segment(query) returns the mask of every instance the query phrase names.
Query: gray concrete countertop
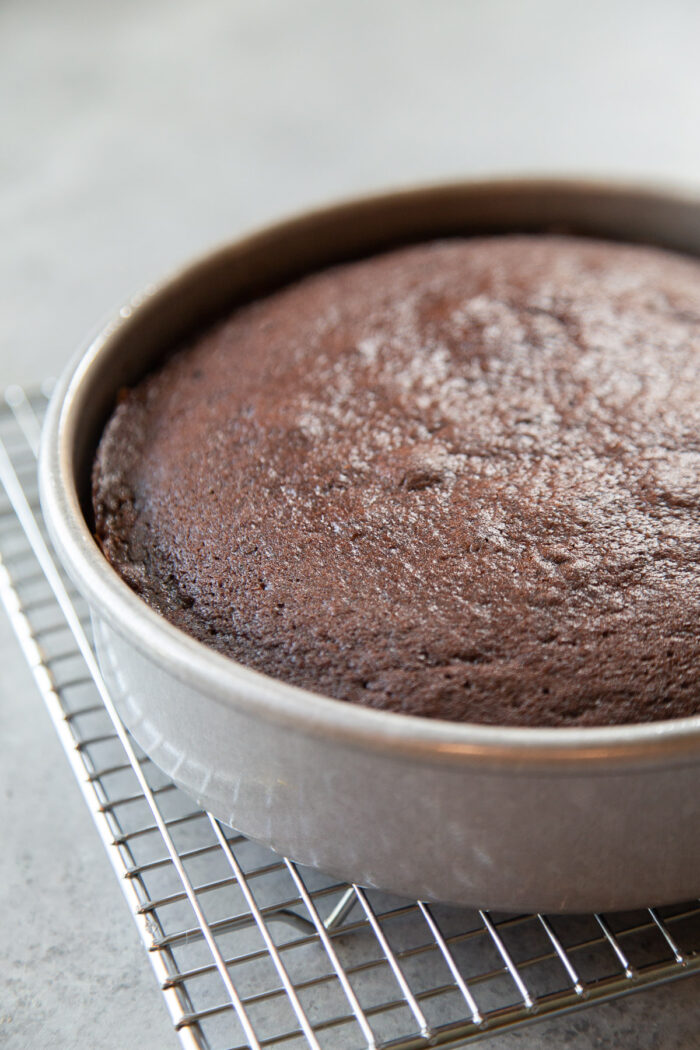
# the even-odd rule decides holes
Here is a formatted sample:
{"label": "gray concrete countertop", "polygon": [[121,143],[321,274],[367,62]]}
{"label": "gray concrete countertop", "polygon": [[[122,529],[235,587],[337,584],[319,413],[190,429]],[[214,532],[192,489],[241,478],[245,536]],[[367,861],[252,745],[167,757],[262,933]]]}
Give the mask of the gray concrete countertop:
{"label": "gray concrete countertop", "polygon": [[[700,187],[700,75],[697,62],[700,7],[691,0],[587,2],[491,0],[490,4],[401,0],[340,2],[259,0],[124,0],[121,4],[4,0],[0,16],[0,383],[31,382],[57,372],[103,316],[143,284],[216,241],[300,207],[378,187],[473,174],[526,172],[583,173],[668,180]],[[0,1044],[14,1050],[41,1046],[165,1050],[178,1046],[148,963],[107,860],[7,623],[0,614],[0,907],[4,943],[0,958]],[[691,979],[492,1039],[485,1044],[503,1050],[532,1050],[546,1046],[692,1049],[700,1045],[700,985]]]}

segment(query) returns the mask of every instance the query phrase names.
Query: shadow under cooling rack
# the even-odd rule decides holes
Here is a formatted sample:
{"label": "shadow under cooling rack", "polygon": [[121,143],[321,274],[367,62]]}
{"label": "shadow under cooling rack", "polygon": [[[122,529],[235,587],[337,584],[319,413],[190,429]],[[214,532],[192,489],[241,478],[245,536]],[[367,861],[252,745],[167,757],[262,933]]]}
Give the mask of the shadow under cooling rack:
{"label": "shadow under cooling rack", "polygon": [[557,917],[495,914],[408,901],[346,885],[295,864],[247,840],[196,807],[138,749],[115,714],[91,653],[88,608],[55,564],[45,534],[37,497],[36,456],[47,391],[25,392],[15,386],[5,392],[0,413],[0,594],[129,904],[183,1047],[211,1050],[277,1046],[357,1050],[364,1047],[418,1048],[429,1044],[458,1045],[558,1012],[614,997],[700,970],[700,905],[696,902],[630,913]]}

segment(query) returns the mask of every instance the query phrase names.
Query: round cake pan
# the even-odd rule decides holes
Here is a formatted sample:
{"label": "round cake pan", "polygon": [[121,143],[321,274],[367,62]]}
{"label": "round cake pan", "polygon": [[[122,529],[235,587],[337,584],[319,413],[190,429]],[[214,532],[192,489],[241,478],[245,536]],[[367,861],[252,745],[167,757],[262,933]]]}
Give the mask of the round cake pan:
{"label": "round cake pan", "polygon": [[506,910],[551,911],[606,910],[668,903],[700,895],[700,718],[605,728],[503,728],[451,723],[371,710],[304,691],[238,665],[175,629],[132,592],[104,559],[91,532],[90,475],[97,440],[121,388],[134,383],[184,339],[227,310],[320,267],[425,238],[520,231],[552,231],[647,242],[700,256],[700,200],[678,192],[591,182],[520,180],[461,183],[402,191],[334,206],[287,221],[218,249],[129,303],[67,370],[56,391],[46,422],[40,466],[41,503],[58,556],[92,609],[100,666],[124,722],[154,762],[202,806],[246,835],[302,863],[355,882],[417,898]]}

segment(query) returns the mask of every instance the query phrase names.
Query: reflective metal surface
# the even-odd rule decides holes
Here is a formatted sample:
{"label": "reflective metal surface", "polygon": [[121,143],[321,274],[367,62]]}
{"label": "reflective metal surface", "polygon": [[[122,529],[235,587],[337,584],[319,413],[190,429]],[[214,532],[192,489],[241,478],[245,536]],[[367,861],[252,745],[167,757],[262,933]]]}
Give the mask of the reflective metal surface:
{"label": "reflective metal surface", "polygon": [[[153,760],[197,801],[238,830],[301,862],[362,884],[421,898],[507,909],[595,910],[665,903],[700,892],[700,842],[687,832],[697,819],[700,779],[700,717],[648,725],[587,729],[522,729],[459,725],[364,709],[293,688],[235,664],[173,628],[132,593],[101,556],[86,521],[89,471],[98,435],[120,387],[138,379],[178,341],[228,306],[274,288],[308,270],[407,241],[453,233],[554,229],[649,242],[700,254],[700,203],[671,192],[583,183],[518,181],[434,187],[345,204],[290,221],[215,252],[127,306],[62,378],[49,413],[41,458],[41,497],[51,536],[64,565],[92,608],[102,671],[122,719]],[[425,829],[417,845],[414,833],[417,823]]]}

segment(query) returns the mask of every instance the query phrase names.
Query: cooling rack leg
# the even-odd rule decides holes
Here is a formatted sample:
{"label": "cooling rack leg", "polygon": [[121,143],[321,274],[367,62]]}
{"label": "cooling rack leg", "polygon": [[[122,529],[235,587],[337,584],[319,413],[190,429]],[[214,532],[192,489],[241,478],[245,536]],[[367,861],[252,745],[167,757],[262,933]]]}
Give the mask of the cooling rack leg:
{"label": "cooling rack leg", "polygon": [[[330,932],[338,928],[346,918],[357,902],[356,894],[353,887],[349,887],[336,905],[324,923],[325,929]],[[270,914],[269,919],[285,922],[304,931],[315,930],[313,922],[289,908],[281,908]]]}
{"label": "cooling rack leg", "polygon": [[357,901],[354,888],[350,887],[343,895],[327,919],[324,924],[326,930],[331,931],[340,926],[353,908]]}

